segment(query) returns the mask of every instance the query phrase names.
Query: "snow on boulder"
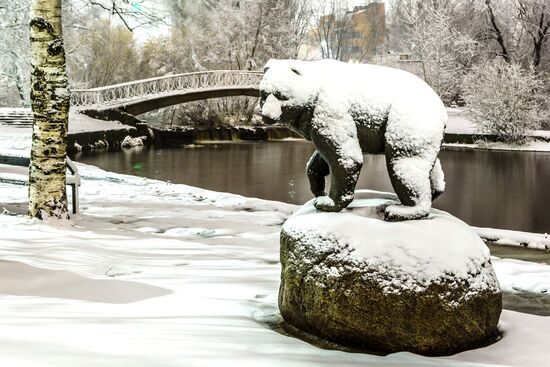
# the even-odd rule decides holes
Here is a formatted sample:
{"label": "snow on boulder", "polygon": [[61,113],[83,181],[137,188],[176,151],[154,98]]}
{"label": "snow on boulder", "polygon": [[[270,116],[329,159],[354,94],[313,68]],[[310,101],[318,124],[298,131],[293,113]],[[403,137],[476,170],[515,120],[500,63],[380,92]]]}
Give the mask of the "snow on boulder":
{"label": "snow on boulder", "polygon": [[391,194],[362,190],[356,192],[355,199],[343,213],[332,213],[316,211],[313,199],[287,220],[281,232],[281,254],[282,272],[279,296],[279,308],[286,322],[304,331],[338,343],[387,352],[408,351],[430,355],[446,355],[482,345],[496,336],[498,322],[502,307],[502,297],[497,279],[491,263],[489,250],[475,232],[465,223],[445,212],[432,209],[427,219],[401,222],[388,222],[383,220],[385,207],[396,203],[397,197]]}

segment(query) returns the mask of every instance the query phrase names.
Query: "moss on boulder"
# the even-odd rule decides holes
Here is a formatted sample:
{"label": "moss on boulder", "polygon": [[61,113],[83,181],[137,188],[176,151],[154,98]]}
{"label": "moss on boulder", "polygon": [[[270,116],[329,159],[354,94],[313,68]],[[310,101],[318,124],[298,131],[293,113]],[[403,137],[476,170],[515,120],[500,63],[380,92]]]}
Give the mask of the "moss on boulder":
{"label": "moss on boulder", "polygon": [[369,191],[359,191],[348,212],[336,213],[316,212],[311,201],[286,222],[281,233],[281,254],[282,272],[279,299],[280,312],[286,321],[297,328],[334,342],[387,352],[408,351],[429,355],[447,355],[482,345],[496,335],[498,322],[502,307],[502,297],[486,245],[466,224],[447,213],[433,209],[428,219],[423,220],[388,223],[382,219],[385,206],[394,204],[395,196]]}

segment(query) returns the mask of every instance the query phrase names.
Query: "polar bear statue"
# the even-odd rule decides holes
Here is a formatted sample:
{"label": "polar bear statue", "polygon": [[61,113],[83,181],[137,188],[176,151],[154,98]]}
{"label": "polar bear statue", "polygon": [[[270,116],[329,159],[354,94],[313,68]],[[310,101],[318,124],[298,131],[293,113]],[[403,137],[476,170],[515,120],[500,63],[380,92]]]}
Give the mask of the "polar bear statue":
{"label": "polar bear statue", "polygon": [[[401,203],[385,207],[385,220],[421,219],[428,216],[432,201],[443,192],[445,187],[444,176],[438,156],[443,137],[447,116],[443,103],[431,87],[413,74],[397,69],[366,64],[350,64],[332,60],[311,61],[281,60],[270,60],[265,66],[263,79],[260,84],[260,106],[263,119],[268,124],[281,122],[315,145],[316,150],[307,164],[307,173],[317,209],[323,211],[341,211],[353,201],[354,191],[363,162],[363,153],[385,154],[388,172],[394,189]],[[325,178],[330,172],[330,193],[325,194]]]}

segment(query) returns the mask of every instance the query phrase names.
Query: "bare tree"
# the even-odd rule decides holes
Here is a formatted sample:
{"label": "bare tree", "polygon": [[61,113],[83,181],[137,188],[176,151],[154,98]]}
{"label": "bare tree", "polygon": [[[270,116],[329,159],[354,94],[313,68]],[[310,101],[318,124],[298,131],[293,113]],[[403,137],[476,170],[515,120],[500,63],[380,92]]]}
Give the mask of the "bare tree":
{"label": "bare tree", "polygon": [[490,0],[485,0],[487,25],[487,39],[494,40],[499,48],[497,55],[501,56],[508,63],[514,61],[533,65],[536,70],[540,67],[545,44],[550,36],[550,5],[547,0],[504,0],[497,2]]}
{"label": "bare tree", "polygon": [[165,22],[164,20],[165,13],[161,11],[158,7],[154,6],[154,1],[149,6],[147,1],[143,0],[135,0],[131,1],[127,0],[70,0],[70,1],[79,1],[84,7],[89,6],[104,10],[117,17],[129,31],[132,31],[139,27],[145,27]]}
{"label": "bare tree", "polygon": [[347,15],[348,6],[348,2],[344,0],[323,0],[318,2],[314,16],[314,25],[313,32],[319,47],[321,53],[321,57],[325,59],[334,59],[344,61],[348,60],[351,48],[351,42],[349,34],[352,27],[351,18]]}
{"label": "bare tree", "polygon": [[125,82],[144,77],[138,73],[139,61],[139,57],[137,49],[134,42],[133,33],[123,26],[115,26],[109,19],[99,19],[92,24],[87,42],[87,58],[85,64],[80,68],[79,79],[88,87],[97,87]]}
{"label": "bare tree", "polygon": [[292,58],[298,58],[301,48],[306,41],[307,36],[310,29],[312,20],[315,13],[315,6],[313,2],[309,0],[286,0],[288,3],[288,13],[292,18],[291,25],[294,38],[295,51]]}
{"label": "bare tree", "polygon": [[543,47],[550,36],[550,3],[546,0],[517,0],[518,13],[518,17],[521,23],[522,27],[527,33],[532,43],[532,64],[536,69],[540,64]]}
{"label": "bare tree", "polygon": [[484,0],[487,8],[487,13],[490,26],[490,30],[489,33],[491,38],[495,40],[498,44],[501,50],[499,54],[503,58],[505,62],[510,63],[511,59],[508,49],[505,43],[503,33],[496,19],[495,13],[493,9],[491,0]]}

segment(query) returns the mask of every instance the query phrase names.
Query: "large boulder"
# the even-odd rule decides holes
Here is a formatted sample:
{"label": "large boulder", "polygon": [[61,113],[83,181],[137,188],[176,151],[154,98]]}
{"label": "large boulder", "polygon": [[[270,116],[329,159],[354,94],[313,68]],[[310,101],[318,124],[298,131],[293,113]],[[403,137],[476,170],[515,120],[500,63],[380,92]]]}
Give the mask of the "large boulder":
{"label": "large boulder", "polygon": [[495,336],[502,307],[502,298],[497,279],[491,263],[489,249],[468,225],[445,212],[433,209],[427,219],[401,222],[388,222],[383,220],[385,206],[395,204],[395,195],[370,191],[358,191],[353,202],[343,213],[318,212],[310,201],[285,222],[281,234],[281,254],[282,272],[279,296],[279,308],[286,322],[302,330],[331,341],[386,352],[408,351],[429,355],[446,355],[482,345]]}

